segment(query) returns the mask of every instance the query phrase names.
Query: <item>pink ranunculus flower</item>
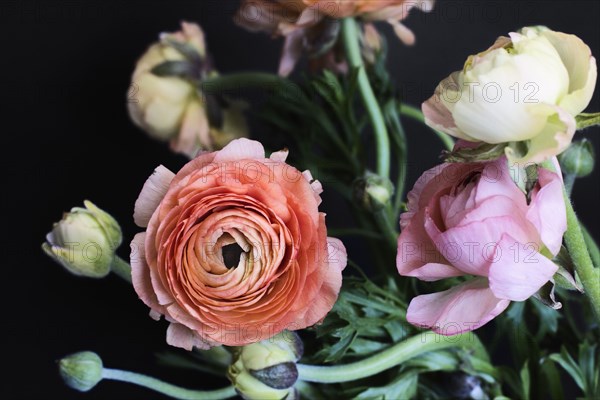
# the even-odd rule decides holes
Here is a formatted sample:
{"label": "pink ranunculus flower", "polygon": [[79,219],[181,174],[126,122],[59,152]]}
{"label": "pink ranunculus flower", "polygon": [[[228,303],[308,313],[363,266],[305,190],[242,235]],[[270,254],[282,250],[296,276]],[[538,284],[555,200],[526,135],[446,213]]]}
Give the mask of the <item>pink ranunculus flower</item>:
{"label": "pink ranunculus flower", "polygon": [[279,68],[279,75],[286,76],[290,74],[304,53],[311,55],[311,67],[323,67],[339,73],[346,73],[347,66],[342,57],[337,57],[338,50],[336,45],[340,18],[355,17],[366,23],[364,28],[372,30],[363,33],[363,51],[372,52],[368,47],[369,43],[364,37],[373,34],[371,22],[384,21],[392,25],[396,34],[405,44],[412,45],[415,41],[415,36],[402,22],[413,8],[426,12],[431,11],[435,0],[422,0],[418,1],[404,0],[244,0],[236,16],[236,23],[251,31],[261,31],[276,36],[285,36],[285,42]]}
{"label": "pink ranunculus flower", "polygon": [[131,260],[133,284],[138,295],[151,309],[151,316],[157,319],[162,315],[171,323],[167,331],[167,343],[187,349],[219,345],[240,346],[266,339],[284,330],[302,329],[320,322],[331,309],[338,296],[342,280],[342,271],[346,265],[346,250],[339,240],[327,237],[324,214],[319,212],[321,185],[308,171],[302,173],[286,163],[287,151],[274,152],[268,159],[261,143],[246,139],[236,139],[217,152],[203,153],[186,165],[176,175],[161,165],[147,181],[136,203],[134,217],[136,224],[148,228],[133,239]]}
{"label": "pink ranunculus flower", "polygon": [[446,291],[418,296],[413,299],[408,307],[407,320],[414,325],[431,328],[438,333],[449,335],[477,329],[504,311],[511,301],[524,301],[535,293],[553,277],[558,267],[548,258],[559,253],[567,224],[562,181],[558,164],[554,158],[559,174],[538,166],[538,181],[526,196],[514,182],[505,157],[492,162],[480,163],[447,163],[429,170],[421,176],[408,196],[408,211],[402,215],[400,223],[402,231],[398,241],[397,267],[400,275],[416,277],[425,281],[433,281],[451,277],[468,276],[466,281]]}

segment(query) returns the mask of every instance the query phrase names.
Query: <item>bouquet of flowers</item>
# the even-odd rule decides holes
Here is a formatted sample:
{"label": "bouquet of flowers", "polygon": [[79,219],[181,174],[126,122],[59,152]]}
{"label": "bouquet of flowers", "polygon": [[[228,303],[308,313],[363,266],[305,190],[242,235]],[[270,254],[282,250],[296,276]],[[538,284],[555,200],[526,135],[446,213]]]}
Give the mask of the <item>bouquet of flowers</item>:
{"label": "bouquet of flowers", "polygon": [[[75,276],[100,279],[113,272],[124,280],[148,308],[151,319],[168,321],[164,339],[174,349],[161,360],[174,368],[189,368],[229,379],[231,385],[218,389],[174,386],[157,378],[104,366],[104,361],[91,350],[65,356],[57,365],[66,385],[78,391],[90,391],[104,379],[139,385],[178,399],[296,399],[345,398],[368,399],[451,398],[496,399],[563,398],[562,382],[570,379],[586,399],[600,398],[600,249],[574,211],[569,195],[577,178],[591,174],[595,163],[592,144],[575,136],[578,131],[600,124],[600,113],[584,113],[596,88],[597,66],[591,50],[579,37],[542,26],[528,26],[498,38],[488,49],[475,49],[460,71],[450,73],[419,108],[404,103],[386,66],[388,48],[381,25],[390,24],[397,40],[412,46],[416,37],[403,22],[410,13],[434,12],[434,0],[243,0],[234,20],[241,28],[285,38],[278,73],[258,72],[218,74],[200,25],[184,21],[178,32],[161,34],[140,58],[134,70],[127,105],[132,121],[147,134],[189,159],[179,171],[160,164],[145,181],[139,176],[140,195],[131,208],[139,233],[126,239],[117,220],[89,200],[69,211],[53,227],[41,249]],[[432,146],[439,146],[440,164],[422,173],[412,188],[405,187],[409,154],[403,120],[413,119],[430,127]],[[323,191],[337,193],[331,200],[348,209],[353,218],[343,229],[330,226],[321,207]],[[513,353],[512,365],[498,365],[493,357],[497,342],[506,341]],[[249,115],[259,118],[268,130],[268,141],[254,141]],[[266,91],[266,102],[252,106],[239,97],[239,90]],[[123,242],[131,244],[130,258],[121,258],[116,252]],[[494,323],[494,335],[478,337],[478,328]],[[347,239],[354,236],[362,241],[356,249]]]}

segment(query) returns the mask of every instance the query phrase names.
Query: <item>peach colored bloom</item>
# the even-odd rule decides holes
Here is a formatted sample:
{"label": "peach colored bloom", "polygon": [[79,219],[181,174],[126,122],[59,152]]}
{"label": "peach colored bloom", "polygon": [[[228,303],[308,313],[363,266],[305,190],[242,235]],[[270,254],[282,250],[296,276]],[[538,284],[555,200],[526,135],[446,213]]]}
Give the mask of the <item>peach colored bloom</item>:
{"label": "peach colored bloom", "polygon": [[[356,17],[365,22],[385,21],[392,25],[397,36],[405,43],[411,45],[415,40],[414,34],[400,22],[408,16],[412,7],[427,12],[433,8],[434,0],[413,1],[409,0],[271,0],[244,0],[236,16],[236,22],[241,26],[251,31],[263,31],[275,36],[282,36],[286,38],[278,72],[285,77],[291,72],[303,53],[309,53],[311,58],[320,57],[334,49],[339,29],[339,19],[347,17]],[[317,64],[326,64],[331,70],[343,72],[345,66],[337,62],[332,64],[330,55],[328,60]]]}
{"label": "peach colored bloom", "polygon": [[[187,349],[194,347],[204,348],[220,344],[240,346],[266,339],[285,329],[298,330],[319,323],[331,309],[337,298],[346,261],[345,248],[339,240],[327,237],[324,214],[319,212],[321,185],[306,171],[302,173],[285,163],[287,151],[275,152],[268,159],[260,142],[238,138],[219,151],[201,154],[182,168],[176,175],[160,165],[145,184],[135,207],[134,219],[139,226],[147,228],[146,232],[138,234],[133,240],[131,262],[134,287],[139,296],[151,309],[151,316],[158,319],[162,314],[171,323],[167,332],[167,343]],[[239,261],[231,258],[230,245],[239,245],[241,253]]]}
{"label": "peach colored bloom", "polygon": [[475,329],[485,324],[506,309],[511,301],[524,301],[535,293],[553,277],[558,268],[547,256],[555,256],[559,252],[566,227],[566,216],[561,177],[557,174],[538,167],[538,181],[527,197],[512,180],[506,157],[492,162],[443,164],[424,173],[409,194],[408,211],[401,216],[402,231],[398,243],[397,267],[400,274],[430,281],[461,276],[472,276],[467,280],[446,291],[417,296],[410,302],[406,319],[414,325],[431,328],[438,333],[452,334]]}

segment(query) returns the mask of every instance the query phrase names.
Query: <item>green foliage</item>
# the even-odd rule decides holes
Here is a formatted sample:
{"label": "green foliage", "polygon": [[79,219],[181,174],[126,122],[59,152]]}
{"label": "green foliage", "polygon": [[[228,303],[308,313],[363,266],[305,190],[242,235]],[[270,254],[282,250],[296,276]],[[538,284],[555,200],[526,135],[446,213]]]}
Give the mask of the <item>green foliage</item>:
{"label": "green foliage", "polygon": [[578,357],[576,362],[565,346],[562,346],[560,353],[554,353],[549,355],[548,359],[560,365],[569,375],[583,392],[586,399],[596,399],[600,398],[600,351],[597,344],[591,344],[586,340],[578,346]]}
{"label": "green foliage", "polygon": [[401,340],[415,329],[405,321],[406,304],[397,295],[396,288],[389,284],[382,288],[368,280],[348,277],[345,281],[337,302],[322,324],[315,328],[316,336],[322,346],[320,350],[311,357],[310,361],[318,363],[333,363],[341,360],[367,356],[384,349],[393,343]]}

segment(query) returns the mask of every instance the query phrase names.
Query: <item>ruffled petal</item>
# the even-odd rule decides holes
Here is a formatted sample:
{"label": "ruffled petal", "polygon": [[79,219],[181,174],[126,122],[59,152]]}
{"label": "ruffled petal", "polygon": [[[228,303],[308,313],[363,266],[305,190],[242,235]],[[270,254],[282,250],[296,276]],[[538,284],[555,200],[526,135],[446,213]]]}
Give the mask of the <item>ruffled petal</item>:
{"label": "ruffled petal", "polygon": [[563,63],[568,71],[569,79],[569,93],[559,102],[559,106],[572,115],[576,115],[582,112],[588,105],[593,95],[596,84],[597,76],[597,67],[596,62],[589,47],[581,39],[574,35],[549,30],[545,30],[540,33],[549,40],[560,56]]}
{"label": "ruffled petal", "polygon": [[514,163],[524,164],[531,163],[540,163],[549,158],[557,155],[564,151],[570,145],[576,130],[576,122],[573,116],[561,108],[556,106],[546,105],[544,106],[554,110],[554,114],[549,117],[543,130],[529,141],[528,151],[525,155],[521,156],[512,148],[509,146],[505,148],[506,155],[511,164]]}
{"label": "ruffled petal", "polygon": [[265,150],[260,142],[244,138],[240,138],[232,141],[221,150],[215,153],[213,162],[218,163],[248,159],[253,160],[261,160],[265,158]]}
{"label": "ruffled petal", "polygon": [[505,233],[500,241],[496,250],[496,254],[489,271],[489,286],[496,297],[514,301],[524,301],[535,293],[553,277],[558,268],[553,262],[538,252],[540,250],[538,245],[534,243],[523,244]]}
{"label": "ruffled petal", "polygon": [[561,248],[563,236],[567,228],[567,222],[565,200],[563,194],[563,184],[560,176],[541,167],[538,171],[538,181],[541,186],[540,191],[535,191],[532,197],[530,208],[527,213],[527,218],[537,229],[540,234],[542,241],[553,255],[557,255]]}
{"label": "ruffled petal", "polygon": [[161,164],[146,181],[138,198],[136,201],[134,209],[134,222],[141,227],[147,227],[151,217],[168,191],[169,186],[175,175],[175,174]]}
{"label": "ruffled petal", "polygon": [[453,335],[474,330],[485,324],[505,310],[511,301],[496,298],[487,285],[487,280],[483,278],[477,278],[461,284],[451,289],[441,292],[418,296],[412,299],[407,311],[407,321],[419,327],[430,328],[435,332],[444,335]]}
{"label": "ruffled petal", "polygon": [[175,323],[171,323],[167,329],[166,340],[169,345],[185,349],[190,351],[194,348],[205,350],[210,348],[212,346],[195,332],[192,330],[181,324]]}

